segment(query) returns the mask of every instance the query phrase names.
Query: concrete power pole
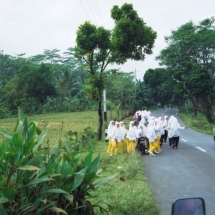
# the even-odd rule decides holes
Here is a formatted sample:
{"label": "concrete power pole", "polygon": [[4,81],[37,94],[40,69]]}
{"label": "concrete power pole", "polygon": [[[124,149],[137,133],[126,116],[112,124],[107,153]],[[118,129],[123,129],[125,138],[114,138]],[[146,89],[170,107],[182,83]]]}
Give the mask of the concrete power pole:
{"label": "concrete power pole", "polygon": [[103,101],[104,105],[104,121],[107,122],[107,118],[106,105],[106,91],[104,88],[103,93],[103,99],[104,103]]}

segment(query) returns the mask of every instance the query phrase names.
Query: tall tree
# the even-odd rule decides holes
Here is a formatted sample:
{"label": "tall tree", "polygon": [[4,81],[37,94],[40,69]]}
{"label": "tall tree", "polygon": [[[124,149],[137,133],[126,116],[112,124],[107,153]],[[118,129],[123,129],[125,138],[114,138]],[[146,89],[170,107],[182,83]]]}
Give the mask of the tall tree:
{"label": "tall tree", "polygon": [[[103,74],[108,64],[111,63],[124,64],[128,59],[137,60],[144,60],[146,54],[151,54],[155,39],[156,39],[156,33],[138,16],[137,12],[133,9],[133,5],[125,3],[122,7],[114,6],[111,11],[111,17],[114,19],[115,25],[114,29],[112,31],[104,29],[104,27],[97,27],[89,22],[85,22],[84,24],[80,25],[77,31],[76,43],[75,52],[77,57],[83,59],[89,66],[89,72],[91,75],[92,80],[91,83],[97,92],[98,112],[98,138],[100,141],[102,134],[102,126],[103,122],[102,115],[102,110],[101,106],[102,102],[102,92],[105,83]],[[99,64],[99,68],[93,67]]]}
{"label": "tall tree", "polygon": [[[208,18],[200,22],[196,26],[193,22],[189,22],[179,27],[176,31],[172,31],[170,36],[165,38],[168,45],[167,48],[163,49],[158,57],[162,64],[166,66],[173,71],[173,77],[177,82],[177,88],[179,92],[188,96],[193,105],[194,115],[196,115],[197,108],[203,105],[203,100],[199,98],[199,93],[195,92],[208,91],[205,85],[198,81],[199,77],[203,77],[203,72],[208,73],[204,76],[208,78],[214,79],[215,69],[215,20],[212,16],[212,18]],[[213,81],[210,82],[211,90],[212,94],[204,94],[205,99],[209,102],[205,113],[209,122],[212,122],[212,109],[215,101],[213,96],[214,92],[214,87],[211,85]],[[187,83],[192,81],[193,83]],[[199,91],[200,87],[202,90]]]}

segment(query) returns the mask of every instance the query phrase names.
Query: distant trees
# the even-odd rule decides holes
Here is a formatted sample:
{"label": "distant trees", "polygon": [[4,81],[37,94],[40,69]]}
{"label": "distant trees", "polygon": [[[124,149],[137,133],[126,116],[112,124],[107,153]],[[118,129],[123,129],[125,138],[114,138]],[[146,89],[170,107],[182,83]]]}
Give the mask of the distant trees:
{"label": "distant trees", "polygon": [[162,107],[166,105],[167,106],[171,105],[172,106],[181,106],[184,102],[185,98],[184,96],[179,94],[175,88],[176,84],[177,86],[177,82],[172,76],[172,71],[169,69],[161,68],[157,68],[155,69],[148,69],[145,73],[144,78],[144,82],[145,86],[149,92],[148,94],[149,94],[150,101],[153,101],[157,106],[158,102]]}
{"label": "distant trees", "polygon": [[[7,82],[3,89],[3,98],[7,103],[10,109],[14,109],[18,106],[22,106],[24,105],[30,107],[26,110],[30,112],[33,105],[34,107],[34,103],[43,105],[45,102],[48,96],[56,95],[56,91],[54,86],[53,77],[50,66],[46,64],[41,64],[40,66],[36,67],[32,65],[26,65],[22,66],[16,76],[14,76],[11,80]],[[35,109],[40,107],[36,105]]]}
{"label": "distant trees", "polygon": [[209,122],[213,122],[214,112],[213,108],[215,100],[215,85],[214,81],[215,69],[215,20],[212,16],[212,18],[208,18],[200,22],[196,25],[191,21],[181,26],[176,30],[171,32],[171,36],[165,37],[165,39],[168,45],[167,48],[163,49],[158,57],[162,65],[165,65],[168,70],[171,71],[171,76],[176,83],[176,90],[180,93],[188,98],[192,103],[195,116],[198,107],[204,114],[207,118]]}
{"label": "distant trees", "polygon": [[133,8],[132,4],[125,4],[121,8],[114,6],[111,11],[111,17],[114,19],[115,25],[114,29],[112,31],[104,29],[103,27],[97,27],[89,22],[86,22],[80,26],[77,31],[76,44],[75,50],[76,56],[85,61],[89,65],[88,70],[91,75],[91,86],[98,92],[96,92],[91,89],[93,94],[97,93],[97,96],[95,98],[98,103],[98,139],[101,140],[102,130],[102,126],[103,122],[102,117],[102,110],[101,106],[102,102],[102,91],[105,85],[105,79],[104,72],[108,64],[111,63],[124,64],[128,59],[137,60],[144,60],[146,54],[151,54],[155,39],[156,39],[156,33],[149,27],[144,22]]}
{"label": "distant trees", "polygon": [[[13,56],[0,54],[0,71],[1,75],[0,84],[0,116],[1,118],[11,113],[16,114],[18,106],[21,107],[24,112],[34,114],[44,112],[77,111],[94,110],[98,107],[93,98],[91,92],[93,79],[91,79],[86,63],[74,57],[74,48],[69,48],[58,58],[62,61],[50,63],[46,61],[43,54],[43,58],[34,57],[34,61],[32,57],[26,58],[24,54]],[[134,73],[127,73],[117,70],[108,70],[103,77],[106,84],[107,98],[109,100],[109,104],[116,106],[120,104],[120,108],[124,110],[132,110],[135,98],[135,90]],[[40,54],[35,56],[41,56]]]}

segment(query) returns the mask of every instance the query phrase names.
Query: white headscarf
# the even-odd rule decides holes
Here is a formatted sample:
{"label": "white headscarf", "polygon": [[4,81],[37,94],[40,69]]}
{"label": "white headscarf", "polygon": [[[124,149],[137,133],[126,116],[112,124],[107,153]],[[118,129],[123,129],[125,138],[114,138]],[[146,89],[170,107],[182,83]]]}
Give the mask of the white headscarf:
{"label": "white headscarf", "polygon": [[167,124],[168,130],[170,128],[172,121],[175,117],[173,116],[171,116],[168,122],[168,126]]}
{"label": "white headscarf", "polygon": [[136,140],[136,136],[135,129],[136,131],[136,126],[135,126],[133,121],[131,121],[129,125],[129,129],[127,134],[127,138],[130,140]]}
{"label": "white headscarf", "polygon": [[122,135],[122,139],[124,139],[124,138],[128,131],[129,130],[125,129],[124,122],[121,121],[120,123],[120,127]]}
{"label": "white headscarf", "polygon": [[111,134],[114,127],[115,127],[114,124],[111,123],[115,123],[113,122],[115,121],[111,120],[108,126],[108,133],[107,134],[110,139],[111,135]]}
{"label": "white headscarf", "polygon": [[139,125],[138,127],[139,128],[135,130],[136,138],[141,138],[139,137],[143,136],[143,125]]}
{"label": "white headscarf", "polygon": [[[122,138],[122,133],[120,127],[120,123],[118,122],[116,122],[115,126],[112,131],[111,135],[111,139],[113,140],[117,139],[118,142],[120,142]],[[119,127],[116,126],[119,125]]]}
{"label": "white headscarf", "polygon": [[156,138],[156,134],[154,128],[154,121],[150,120],[149,122],[147,131],[146,136],[148,138],[149,142],[154,142]]}
{"label": "white headscarf", "polygon": [[161,119],[158,118],[157,120],[156,118],[154,119],[155,125],[154,124],[155,131],[157,136],[160,136],[164,134],[164,129],[163,131],[162,123]]}
{"label": "white headscarf", "polygon": [[168,121],[167,120],[168,116],[163,116],[163,120],[162,125],[165,131],[167,129]]}
{"label": "white headscarf", "polygon": [[178,122],[176,118],[174,118],[171,123],[170,128],[171,129],[174,131],[176,131],[177,130],[179,126]]}

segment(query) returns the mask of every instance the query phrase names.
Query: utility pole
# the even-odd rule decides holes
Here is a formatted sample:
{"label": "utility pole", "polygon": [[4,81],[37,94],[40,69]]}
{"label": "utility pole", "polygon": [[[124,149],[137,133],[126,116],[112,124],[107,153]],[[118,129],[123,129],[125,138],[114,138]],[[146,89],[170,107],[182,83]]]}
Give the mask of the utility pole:
{"label": "utility pole", "polygon": [[103,99],[104,103],[103,101],[104,105],[104,121],[107,122],[107,118],[106,105],[106,91],[104,88],[103,93]]}
{"label": "utility pole", "polygon": [[134,74],[135,72],[135,97],[136,95],[136,71],[137,73],[136,68]]}

